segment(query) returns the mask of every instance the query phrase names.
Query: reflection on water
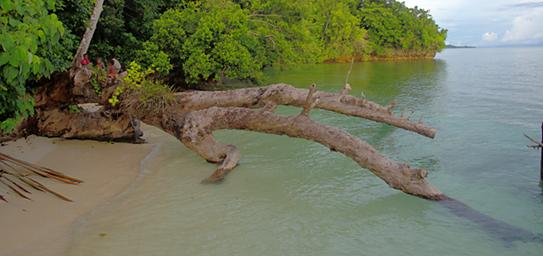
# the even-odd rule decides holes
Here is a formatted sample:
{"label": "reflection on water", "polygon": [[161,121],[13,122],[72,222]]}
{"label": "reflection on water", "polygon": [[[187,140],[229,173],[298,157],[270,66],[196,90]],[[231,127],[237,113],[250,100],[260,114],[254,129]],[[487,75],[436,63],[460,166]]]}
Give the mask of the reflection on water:
{"label": "reflection on water", "polygon": [[[400,255],[540,255],[543,248],[541,243],[517,241],[504,245],[501,240],[489,235],[477,222],[473,222],[441,205],[412,197],[390,189],[380,180],[349,159],[318,144],[286,137],[237,131],[221,131],[216,134],[221,141],[238,145],[242,155],[240,166],[233,171],[220,186],[201,185],[199,181],[212,173],[216,166],[205,162],[174,139],[158,131],[152,131],[149,140],[161,145],[157,156],[146,164],[146,176],[121,196],[82,219],[75,230],[70,255]],[[532,233],[543,233],[543,209],[541,189],[538,185],[539,153],[526,148],[522,132],[537,134],[543,115],[541,100],[543,75],[542,71],[543,48],[524,49],[470,49],[448,50],[438,56],[437,60],[359,63],[354,65],[350,80],[355,96],[364,93],[369,99],[385,104],[396,99],[399,114],[402,110],[413,110],[415,120],[423,116],[425,122],[439,129],[434,140],[381,124],[321,111],[312,111],[311,117],[320,122],[341,127],[367,141],[388,157],[430,170],[430,181],[449,195],[465,203],[476,211]],[[350,65],[308,65],[282,70],[268,70],[268,83],[285,82],[303,88],[315,82],[320,90],[339,91]],[[297,114],[300,110],[282,106],[278,111],[283,114]]]}

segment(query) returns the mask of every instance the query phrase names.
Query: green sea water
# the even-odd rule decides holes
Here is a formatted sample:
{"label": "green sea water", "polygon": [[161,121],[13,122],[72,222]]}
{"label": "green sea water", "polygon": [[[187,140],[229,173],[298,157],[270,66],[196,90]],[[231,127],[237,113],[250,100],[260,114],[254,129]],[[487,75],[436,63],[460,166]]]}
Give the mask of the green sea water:
{"label": "green sea water", "polygon": [[[388,188],[386,184],[348,158],[316,143],[286,137],[238,131],[221,131],[215,134],[223,142],[238,145],[242,155],[240,165],[219,185],[203,185],[199,182],[212,173],[216,166],[205,162],[173,138],[157,130],[150,130],[147,135],[149,141],[158,145],[143,165],[142,175],[127,191],[80,219],[73,232],[69,255],[390,255],[543,255],[543,243],[518,241],[506,243],[470,220],[456,216],[440,204],[416,198]],[[438,129],[437,137],[432,140],[413,133],[382,124],[318,110],[312,111],[311,118],[325,124],[337,126],[367,141],[387,157],[429,170],[429,180],[446,194],[493,218],[534,233],[543,233],[543,191],[539,183],[539,152],[528,148],[523,132],[538,138],[543,117],[543,48],[509,48],[505,49],[453,49],[442,52],[433,60],[355,63],[349,80],[354,95],[364,95],[369,99],[385,105],[393,99],[397,102],[397,110],[417,120],[422,116],[426,123]],[[276,69],[266,70],[268,83],[283,82],[302,88],[315,82],[320,90],[340,91],[350,64],[325,65],[303,65],[282,70]],[[298,114],[298,109],[283,107],[277,111],[281,114]]]}

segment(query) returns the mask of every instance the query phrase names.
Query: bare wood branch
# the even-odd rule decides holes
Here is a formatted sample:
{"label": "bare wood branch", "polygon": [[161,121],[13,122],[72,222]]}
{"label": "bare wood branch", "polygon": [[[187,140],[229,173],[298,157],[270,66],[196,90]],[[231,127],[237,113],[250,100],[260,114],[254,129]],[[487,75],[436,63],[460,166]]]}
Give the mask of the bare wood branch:
{"label": "bare wood branch", "polygon": [[[247,108],[227,107],[213,107],[193,112],[186,115],[182,132],[177,132],[172,123],[169,127],[161,127],[173,135],[180,134],[180,139],[185,145],[199,154],[210,162],[222,163],[216,173],[220,180],[236,165],[239,158],[239,152],[231,145],[221,145],[212,136],[213,131],[224,129],[235,129],[248,130],[293,137],[302,138],[320,143],[335,151],[340,152],[353,159],[361,166],[368,169],[387,183],[391,187],[416,196],[434,200],[442,199],[443,194],[428,183],[425,179],[427,171],[423,169],[412,168],[405,164],[397,163],[381,155],[370,145],[340,129],[316,123],[308,118],[300,118],[300,116],[281,116],[268,112],[255,111]],[[235,152],[227,152],[233,148]]]}
{"label": "bare wood branch", "polygon": [[309,88],[305,101],[302,112],[301,111],[300,115],[307,116],[309,115],[309,111],[315,107],[319,102],[319,97],[314,95],[317,91],[317,86],[314,84],[312,84]]}
{"label": "bare wood branch", "polygon": [[[259,108],[267,101],[272,101],[279,105],[287,105],[299,107],[303,107],[306,101],[308,90],[295,88],[286,84],[275,84],[266,87],[248,88],[225,91],[200,91],[182,92],[176,94],[176,109],[187,112],[209,108],[214,106],[221,107],[238,107]],[[435,129],[422,124],[410,121],[400,117],[396,117],[390,113],[387,108],[373,102],[348,95],[343,96],[338,93],[333,93],[318,91],[314,96],[319,98],[319,102],[313,107],[347,115],[360,117],[374,121],[384,123],[417,133],[430,138],[434,138],[436,133]]]}
{"label": "bare wood branch", "polygon": [[386,108],[388,113],[391,114],[392,114],[392,110],[396,107],[396,101],[392,100],[394,101],[392,101],[388,104]]}
{"label": "bare wood branch", "polygon": [[536,140],[527,135],[528,134],[523,133],[524,136],[532,142],[535,144],[533,145],[529,145],[527,146],[535,149],[543,148],[543,143],[539,142]]}
{"label": "bare wood branch", "polygon": [[[236,166],[240,158],[239,152],[235,146],[219,144],[212,136],[213,131],[223,129],[240,129],[307,139],[318,142],[355,160],[359,165],[368,169],[392,187],[413,195],[429,199],[440,200],[444,195],[428,183],[425,178],[427,170],[412,168],[405,164],[397,163],[380,154],[368,144],[338,128],[326,126],[316,123],[307,117],[312,107],[384,123],[415,132],[431,138],[435,137],[435,129],[418,123],[394,116],[390,111],[390,105],[385,107],[365,99],[347,95],[348,85],[344,94],[318,91],[314,85],[307,89],[300,89],[284,84],[276,84],[264,87],[248,88],[226,91],[191,91],[174,94],[174,100],[158,115],[135,109],[121,109],[146,123],[160,128],[176,137],[188,147],[208,161],[220,164],[216,171],[203,182],[219,182]],[[69,113],[58,110],[41,111],[38,114],[38,131],[47,132],[52,136],[68,136],[72,138],[108,138],[113,135],[103,126],[111,126],[121,122],[123,113],[116,113],[120,120],[110,120],[108,115],[102,110],[95,113]],[[277,105],[284,105],[298,107],[303,109],[300,115],[292,116],[276,116],[273,111]],[[119,135],[126,134],[128,130],[123,129],[117,130]],[[29,182],[42,189],[42,187],[29,178]],[[131,117],[125,122],[130,123]],[[133,125],[127,125],[132,129]]]}
{"label": "bare wood branch", "polygon": [[305,102],[303,106],[303,111],[302,109],[301,115],[308,116],[309,112],[315,105],[318,99],[315,98],[314,95],[316,91],[316,85],[314,84],[312,84],[309,88]]}
{"label": "bare wood branch", "polygon": [[345,79],[345,83],[343,84],[348,84],[349,80],[352,70],[355,58],[353,57],[350,63],[350,66]]}
{"label": "bare wood branch", "polygon": [[351,88],[350,84],[346,83],[340,93],[339,101],[342,102],[343,98],[349,94],[351,90]]}
{"label": "bare wood branch", "polygon": [[262,111],[270,112],[274,112],[276,110],[277,106],[277,104],[276,104],[272,101],[266,101],[266,103],[264,103],[264,108],[263,106]]}

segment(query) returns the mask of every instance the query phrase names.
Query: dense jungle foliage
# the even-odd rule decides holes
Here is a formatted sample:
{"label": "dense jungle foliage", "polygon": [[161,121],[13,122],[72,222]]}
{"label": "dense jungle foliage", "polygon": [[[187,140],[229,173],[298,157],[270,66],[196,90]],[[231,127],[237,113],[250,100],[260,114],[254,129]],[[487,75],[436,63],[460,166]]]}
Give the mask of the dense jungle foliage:
{"label": "dense jungle foliage", "polygon": [[[431,56],[445,47],[446,30],[439,27],[428,12],[419,8],[408,8],[403,3],[393,0],[228,0],[207,0],[197,1],[175,0],[107,0],[89,50],[93,62],[98,57],[105,59],[116,58],[125,64],[135,60],[145,68],[151,67],[166,81],[177,86],[189,86],[233,79],[244,79],[258,82],[262,75],[261,71],[268,66],[331,61],[354,57],[399,55]],[[18,120],[31,114],[33,110],[31,98],[27,96],[31,82],[50,75],[53,71],[62,71],[68,68],[91,14],[95,0],[1,0],[0,8],[0,131],[12,128]]]}

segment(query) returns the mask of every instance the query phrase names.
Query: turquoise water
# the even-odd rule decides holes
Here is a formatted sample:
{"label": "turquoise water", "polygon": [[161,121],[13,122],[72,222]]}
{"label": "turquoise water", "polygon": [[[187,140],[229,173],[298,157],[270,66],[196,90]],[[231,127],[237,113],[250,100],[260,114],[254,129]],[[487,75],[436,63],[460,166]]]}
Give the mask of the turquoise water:
{"label": "turquoise water", "polygon": [[[380,180],[347,158],[315,143],[278,136],[236,131],[220,131],[216,136],[223,142],[236,144],[243,155],[240,164],[221,185],[202,185],[199,181],[212,173],[216,166],[205,162],[173,138],[153,129],[148,135],[150,141],[159,145],[144,165],[143,175],[128,191],[81,219],[74,230],[69,255],[542,255],[543,243],[518,241],[508,244],[469,220],[456,216],[440,204],[409,196],[389,188]],[[513,48],[509,49],[447,49],[433,60],[359,63],[354,65],[350,79],[354,95],[364,95],[382,105],[396,99],[399,113],[403,110],[417,121],[422,115],[425,122],[439,129],[435,140],[382,124],[322,111],[313,111],[311,117],[320,122],[341,127],[367,141],[384,154],[396,160],[429,169],[429,180],[448,195],[493,218],[534,233],[543,233],[543,191],[539,183],[539,152],[528,148],[523,132],[538,138],[543,117],[543,48]],[[302,88],[315,82],[320,90],[339,91],[344,81],[349,64],[307,65],[285,70],[267,70],[269,83],[285,82]],[[296,114],[300,110],[284,107],[279,109],[280,114]]]}

